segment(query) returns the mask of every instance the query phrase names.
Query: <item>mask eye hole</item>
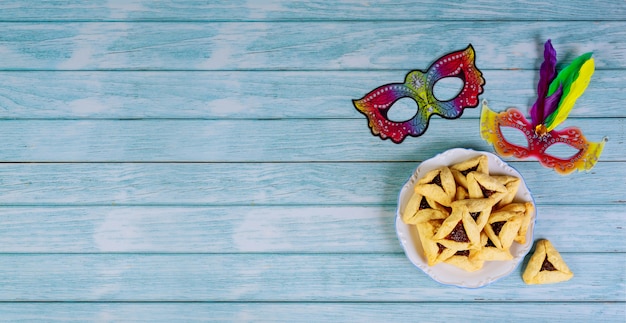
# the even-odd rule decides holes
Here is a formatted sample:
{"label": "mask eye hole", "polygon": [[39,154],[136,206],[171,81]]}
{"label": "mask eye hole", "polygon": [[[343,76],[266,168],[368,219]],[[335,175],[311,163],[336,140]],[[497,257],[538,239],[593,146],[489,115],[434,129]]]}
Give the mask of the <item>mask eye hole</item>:
{"label": "mask eye hole", "polygon": [[441,102],[445,102],[450,101],[457,97],[461,92],[465,84],[461,78],[457,77],[443,77],[434,83],[432,92],[436,100]]}
{"label": "mask eye hole", "polygon": [[528,140],[526,136],[525,136],[523,132],[516,128],[510,127],[501,127],[501,131],[504,138],[508,143],[521,147],[528,148]]}
{"label": "mask eye hole", "polygon": [[548,147],[545,152],[546,155],[549,155],[559,159],[568,160],[570,159],[579,152],[579,150],[567,144],[558,142]]}
{"label": "mask eye hole", "polygon": [[387,117],[390,121],[397,122],[402,122],[413,119],[417,113],[417,102],[410,98],[402,98],[394,102],[387,112]]}

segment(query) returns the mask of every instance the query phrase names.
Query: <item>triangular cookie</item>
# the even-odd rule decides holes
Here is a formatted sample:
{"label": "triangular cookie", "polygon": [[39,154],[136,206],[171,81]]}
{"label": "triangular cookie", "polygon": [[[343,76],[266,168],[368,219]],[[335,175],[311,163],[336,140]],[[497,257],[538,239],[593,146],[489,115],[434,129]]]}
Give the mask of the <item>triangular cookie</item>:
{"label": "triangular cookie", "polygon": [[416,224],[420,222],[423,222],[434,219],[445,219],[449,214],[445,208],[435,201],[417,193],[414,191],[402,213],[402,221],[408,224]]}
{"label": "triangular cookie", "polygon": [[474,249],[480,248],[480,232],[475,222],[470,215],[467,206],[463,205],[459,205],[458,207],[453,208],[451,214],[443,222],[432,239],[448,248],[456,251]]}
{"label": "triangular cookie", "polygon": [[514,198],[518,191],[519,186],[522,181],[518,178],[513,176],[503,175],[494,175],[492,177],[497,179],[500,183],[504,185],[507,191],[507,192],[501,199],[495,207],[498,208],[513,202]]}
{"label": "triangular cookie", "polygon": [[441,221],[435,220],[421,222],[415,225],[420,238],[421,244],[429,266],[433,266],[445,260],[453,255],[457,251],[455,250],[449,249],[433,240],[433,235],[441,225]]}
{"label": "triangular cookie", "polygon": [[486,155],[480,155],[475,157],[459,163],[450,166],[450,169],[454,177],[455,181],[463,187],[467,188],[467,180],[466,176],[471,172],[476,171],[481,173],[489,174],[488,159]]}
{"label": "triangular cookie", "polygon": [[516,215],[522,218],[522,219],[518,233],[514,240],[515,241],[521,244],[525,244],[526,240],[526,236],[528,228],[532,219],[532,216],[534,212],[534,205],[530,202],[525,202],[523,203],[512,203],[505,206],[497,210],[497,212],[512,212],[518,214]]}
{"label": "triangular cookie", "polygon": [[504,261],[513,259],[513,257],[508,249],[502,250],[496,247],[493,243],[488,237],[485,232],[481,232],[481,244],[482,248],[475,253],[469,256],[472,260],[495,261]]}
{"label": "triangular cookie", "polygon": [[520,227],[519,232],[518,230],[518,235],[515,239],[515,241],[521,244],[525,244],[526,242],[526,237],[528,229],[534,213],[534,205],[530,202],[526,202],[524,203],[525,209]]}
{"label": "triangular cookie", "polygon": [[467,176],[468,190],[470,198],[487,198],[492,199],[494,205],[501,200],[508,192],[505,186],[492,176],[478,172],[470,172]]}
{"label": "triangular cookie", "polygon": [[541,240],[536,243],[536,248],[534,253],[531,257],[524,272],[522,277],[525,283],[530,284],[542,284],[555,283],[570,280],[573,276],[573,274],[563,260],[561,256],[548,240]]}
{"label": "triangular cookie", "polygon": [[425,174],[415,185],[415,192],[433,200],[445,206],[450,206],[456,192],[456,185],[454,179],[448,167],[441,167]]}
{"label": "triangular cookie", "polygon": [[477,229],[480,233],[482,231],[488,220],[492,209],[492,201],[483,197],[482,199],[470,199],[458,200],[451,203],[452,210],[461,206],[465,206],[469,212],[470,216],[474,221],[477,227]]}
{"label": "triangular cookie", "polygon": [[465,270],[471,272],[481,269],[484,265],[484,261],[477,259],[473,257],[479,250],[461,250],[454,253],[451,257],[447,258],[444,262],[455,266]]}
{"label": "triangular cookie", "polygon": [[518,213],[507,211],[499,211],[492,212],[488,221],[484,229],[484,231],[496,247],[502,250],[509,249],[514,240],[517,236],[523,219]]}

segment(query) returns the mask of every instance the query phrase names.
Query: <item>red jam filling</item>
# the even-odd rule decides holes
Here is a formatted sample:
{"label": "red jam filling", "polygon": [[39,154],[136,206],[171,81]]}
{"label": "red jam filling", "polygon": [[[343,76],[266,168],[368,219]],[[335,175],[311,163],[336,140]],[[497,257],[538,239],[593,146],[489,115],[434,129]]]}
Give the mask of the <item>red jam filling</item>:
{"label": "red jam filling", "polygon": [[470,241],[463,226],[463,225],[462,221],[459,221],[455,227],[446,238],[446,239],[458,242],[470,242]]}

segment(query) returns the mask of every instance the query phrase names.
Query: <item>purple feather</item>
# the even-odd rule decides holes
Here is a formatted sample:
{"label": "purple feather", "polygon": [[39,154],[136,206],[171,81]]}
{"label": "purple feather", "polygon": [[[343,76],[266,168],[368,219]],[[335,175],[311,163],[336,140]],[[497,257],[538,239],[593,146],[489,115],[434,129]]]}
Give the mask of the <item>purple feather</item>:
{"label": "purple feather", "polygon": [[550,115],[557,110],[563,91],[563,87],[564,86],[560,85],[559,86],[555,92],[550,96],[545,99],[544,112],[543,110],[542,122],[546,120],[549,115]]}
{"label": "purple feather", "polygon": [[[534,126],[542,124],[548,114],[546,114],[546,98],[550,83],[553,81],[556,76],[556,52],[551,43],[551,40],[547,40],[544,46],[544,61],[541,65],[540,70],[540,75],[537,90],[537,100],[530,110],[530,115],[533,125]],[[557,107],[553,107],[553,111]]]}

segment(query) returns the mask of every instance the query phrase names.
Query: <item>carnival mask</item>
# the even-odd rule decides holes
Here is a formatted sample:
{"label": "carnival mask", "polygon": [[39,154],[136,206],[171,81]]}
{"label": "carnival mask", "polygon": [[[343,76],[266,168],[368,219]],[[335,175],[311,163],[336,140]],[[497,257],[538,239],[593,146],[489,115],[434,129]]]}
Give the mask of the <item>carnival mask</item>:
{"label": "carnival mask", "polygon": [[[556,53],[549,39],[545,44],[544,61],[541,66],[538,87],[538,99],[530,110],[530,122],[525,118],[522,112],[514,108],[498,113],[493,111],[483,102],[481,114],[481,137],[493,146],[497,153],[503,156],[514,156],[521,159],[531,157],[536,157],[543,166],[550,168],[561,174],[567,174],[575,171],[590,170],[596,163],[603,149],[606,138],[599,142],[588,142],[579,128],[571,127],[560,130],[554,129],[567,118],[576,100],[586,89],[594,70],[594,61],[591,57],[592,53],[587,53],[580,56],[557,74],[556,69]],[[523,146],[511,143],[504,137],[502,129],[507,127],[517,129],[527,138],[527,145]],[[563,158],[547,154],[546,149],[558,143],[567,145],[575,149],[576,153],[568,158]]]}
{"label": "carnival mask", "polygon": [[[384,139],[390,138],[394,143],[400,143],[409,135],[415,137],[422,135],[427,129],[430,117],[435,114],[447,119],[455,119],[460,117],[464,108],[475,108],[478,104],[478,95],[482,93],[485,82],[481,72],[475,65],[475,54],[473,48],[470,44],[465,50],[450,53],[440,58],[425,71],[415,70],[408,73],[403,83],[394,83],[381,86],[372,91],[359,100],[352,100],[356,109],[367,117],[372,133]],[[388,112],[394,103],[403,98],[411,98],[418,104],[418,111],[411,119],[400,122],[393,121],[388,118]],[[463,83],[461,90],[456,96],[446,101],[439,101],[432,92],[436,83],[442,79],[449,77],[459,78]]]}

